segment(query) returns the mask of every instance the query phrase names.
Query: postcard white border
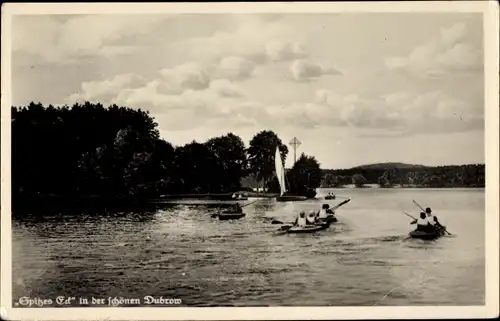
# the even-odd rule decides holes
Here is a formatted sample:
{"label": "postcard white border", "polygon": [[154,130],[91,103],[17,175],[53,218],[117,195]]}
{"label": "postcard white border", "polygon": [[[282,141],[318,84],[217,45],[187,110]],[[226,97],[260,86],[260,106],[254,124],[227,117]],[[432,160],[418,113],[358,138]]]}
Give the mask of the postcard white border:
{"label": "postcard white border", "polygon": [[[74,3],[57,4],[53,3],[8,3],[2,5],[1,106],[1,246],[0,311],[2,318],[10,320],[154,320],[244,320],[355,319],[452,318],[486,318],[498,316],[499,306],[499,102],[498,72],[499,68],[498,5],[496,1],[417,2],[372,2],[329,3],[277,3],[123,3],[108,3],[104,4]],[[486,270],[485,306],[439,307],[435,306],[417,307],[408,306],[400,307],[272,307],[268,308],[238,307],[189,308],[185,307],[161,308],[46,308],[34,309],[12,308],[11,291],[11,273],[10,160],[11,53],[10,48],[11,16],[18,14],[108,14],[193,13],[342,13],[359,13],[386,12],[474,12],[483,13],[485,45],[485,128],[486,202],[485,232]]]}

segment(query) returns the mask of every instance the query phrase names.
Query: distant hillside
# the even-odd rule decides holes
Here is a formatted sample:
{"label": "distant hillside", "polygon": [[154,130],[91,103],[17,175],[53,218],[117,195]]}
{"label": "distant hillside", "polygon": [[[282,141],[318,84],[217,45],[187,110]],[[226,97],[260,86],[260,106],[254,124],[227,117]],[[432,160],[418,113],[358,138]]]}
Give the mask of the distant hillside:
{"label": "distant hillside", "polygon": [[377,184],[383,187],[389,187],[397,185],[402,187],[406,186],[419,187],[484,187],[485,181],[485,164],[479,164],[456,165],[434,166],[429,166],[398,163],[379,163],[377,164],[364,165],[346,169],[340,169],[334,170],[328,169],[322,170],[323,176],[322,187],[339,187],[350,184],[355,184],[361,186],[365,184]]}
{"label": "distant hillside", "polygon": [[[414,164],[409,164],[393,162],[370,164],[358,166],[347,169],[322,169],[322,178],[321,187],[339,187],[351,184],[358,180],[360,185],[367,184],[377,184],[382,187],[399,186],[403,187],[407,186],[416,187],[484,187],[485,181],[485,164],[480,164],[429,166]],[[242,179],[242,188],[250,188],[261,186],[254,175],[250,175]]]}
{"label": "distant hillside", "polygon": [[428,166],[413,164],[409,164],[393,162],[389,162],[385,163],[380,163],[365,165],[357,166],[350,169],[369,170],[383,170],[402,169],[421,169],[428,168]]}

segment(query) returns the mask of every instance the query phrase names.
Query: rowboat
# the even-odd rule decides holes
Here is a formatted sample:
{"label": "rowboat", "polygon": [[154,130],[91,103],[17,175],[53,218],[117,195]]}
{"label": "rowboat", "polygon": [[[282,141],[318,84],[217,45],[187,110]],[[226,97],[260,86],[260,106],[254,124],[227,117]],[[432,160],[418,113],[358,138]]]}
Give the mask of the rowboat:
{"label": "rowboat", "polygon": [[335,216],[330,214],[330,215],[327,216],[326,219],[320,219],[318,220],[325,223],[329,223],[329,224],[338,222],[338,220]]}
{"label": "rowboat", "polygon": [[327,229],[328,228],[330,224],[328,223],[324,223],[326,224],[321,224],[307,225],[303,227],[295,226],[290,227],[292,228],[287,229],[287,233],[297,233],[295,234],[302,233],[311,233]]}
{"label": "rowboat", "polygon": [[434,240],[443,236],[444,236],[445,232],[445,227],[441,228],[443,229],[433,231],[429,231],[415,230],[409,233],[409,237],[412,238],[426,240]]}
{"label": "rowboat", "polygon": [[244,213],[221,213],[217,215],[220,221],[221,220],[233,220],[242,218],[246,216],[246,214]]}
{"label": "rowboat", "polygon": [[303,196],[289,195],[281,195],[283,196],[278,196],[277,195],[276,200],[280,202],[295,201],[302,201],[307,200],[307,197]]}

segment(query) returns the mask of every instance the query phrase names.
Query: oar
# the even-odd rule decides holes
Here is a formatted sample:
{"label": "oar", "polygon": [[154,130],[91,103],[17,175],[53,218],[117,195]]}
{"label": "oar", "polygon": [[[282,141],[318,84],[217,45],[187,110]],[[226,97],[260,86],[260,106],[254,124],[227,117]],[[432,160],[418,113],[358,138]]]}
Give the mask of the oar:
{"label": "oar", "polygon": [[349,202],[350,202],[351,199],[350,198],[340,203],[332,208],[333,211],[346,204]]}
{"label": "oar", "polygon": [[425,212],[424,208],[418,204],[415,200],[412,200],[415,205],[420,208],[422,212]]}
{"label": "oar", "polygon": [[416,218],[409,214],[404,211],[402,211],[404,214],[411,218],[415,220],[418,220]]}
{"label": "oar", "polygon": [[280,230],[287,230],[293,227],[293,225],[291,224],[287,224],[289,225],[284,225],[280,227]]}
{"label": "oar", "polygon": [[282,221],[278,220],[274,220],[270,223],[274,225],[279,224],[294,224],[292,223],[283,223]]}
{"label": "oar", "polygon": [[250,205],[257,202],[258,201],[260,200],[255,200],[255,201],[245,204],[239,207],[241,207],[242,208],[246,206]]}
{"label": "oar", "polygon": [[[414,204],[422,210],[422,212],[426,212],[425,211],[422,206],[421,206],[414,200],[412,200]],[[454,235],[448,231],[447,231],[446,227],[444,227],[444,231],[449,235]]]}

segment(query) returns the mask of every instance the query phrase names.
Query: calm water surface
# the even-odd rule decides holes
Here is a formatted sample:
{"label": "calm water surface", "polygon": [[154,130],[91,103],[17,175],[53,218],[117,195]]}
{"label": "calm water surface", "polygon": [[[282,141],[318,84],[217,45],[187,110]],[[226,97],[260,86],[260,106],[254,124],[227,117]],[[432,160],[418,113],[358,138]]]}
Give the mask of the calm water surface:
{"label": "calm water surface", "polygon": [[[93,213],[69,213],[63,222],[48,218],[42,221],[26,220],[13,222],[13,300],[25,296],[46,298],[60,295],[80,297],[101,296],[118,296],[130,298],[142,298],[147,295],[182,299],[184,306],[258,306],[299,305],[306,306],[329,305],[336,306],[359,305],[484,305],[485,273],[484,189],[345,189],[340,190],[320,190],[320,194],[334,191],[340,196],[353,198],[351,202],[337,211],[339,222],[327,230],[307,235],[280,235],[275,233],[279,225],[270,225],[272,218],[290,222],[299,210],[317,210],[325,201],[334,206],[342,200],[277,203],[272,199],[262,199],[244,208],[246,217],[238,221],[219,221],[209,216],[214,209],[201,206],[171,206],[149,211],[138,211],[113,215],[97,215]],[[412,203],[412,199],[432,208],[441,221],[455,237],[447,237],[431,242],[405,239],[413,226],[401,210],[417,215],[419,211]]]}

